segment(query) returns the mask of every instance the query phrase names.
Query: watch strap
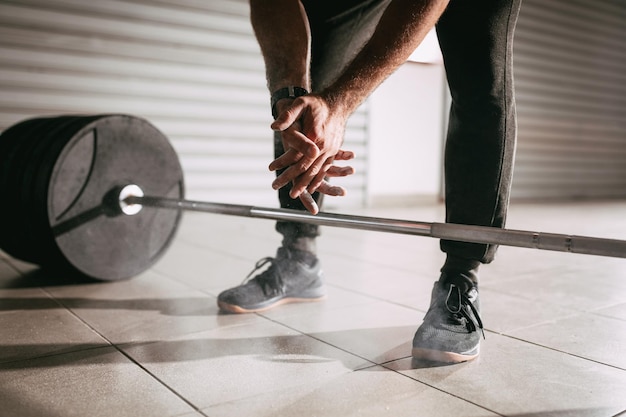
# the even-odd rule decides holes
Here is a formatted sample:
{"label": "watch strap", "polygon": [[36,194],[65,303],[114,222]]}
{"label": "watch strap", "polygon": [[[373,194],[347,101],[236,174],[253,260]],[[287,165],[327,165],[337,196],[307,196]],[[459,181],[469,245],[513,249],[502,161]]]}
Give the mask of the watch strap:
{"label": "watch strap", "polygon": [[271,106],[272,116],[276,119],[278,115],[276,105],[279,100],[287,98],[295,99],[295,98],[309,94],[307,90],[301,87],[293,86],[289,86],[276,90],[271,96]]}

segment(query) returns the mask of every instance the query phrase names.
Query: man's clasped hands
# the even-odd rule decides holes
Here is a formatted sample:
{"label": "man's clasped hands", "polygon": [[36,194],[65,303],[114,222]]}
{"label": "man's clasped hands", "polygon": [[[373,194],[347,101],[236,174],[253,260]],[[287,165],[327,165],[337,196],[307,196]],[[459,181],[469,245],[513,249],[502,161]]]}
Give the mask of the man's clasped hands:
{"label": "man's clasped hands", "polygon": [[292,182],[290,197],[294,199],[299,198],[307,210],[316,215],[319,211],[319,207],[311,195],[317,191],[323,194],[334,196],[342,196],[347,193],[343,187],[331,185],[326,179],[333,177],[343,177],[355,173],[352,166],[334,166],[335,161],[346,161],[354,158],[354,152],[340,149],[343,141],[348,114],[341,109],[340,103],[335,103],[327,97],[317,94],[310,94],[293,99],[284,99],[277,102],[278,116],[271,126],[272,130],[280,132],[285,152],[269,164],[270,171],[282,171],[272,183],[272,187],[277,190]]}

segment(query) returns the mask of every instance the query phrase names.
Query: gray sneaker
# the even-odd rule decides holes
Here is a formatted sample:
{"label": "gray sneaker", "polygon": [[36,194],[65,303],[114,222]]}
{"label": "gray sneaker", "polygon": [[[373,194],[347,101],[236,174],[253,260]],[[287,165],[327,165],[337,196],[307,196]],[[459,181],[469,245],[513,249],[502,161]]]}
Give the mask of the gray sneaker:
{"label": "gray sneaker", "polygon": [[456,284],[444,283],[440,280],[435,283],[432,295],[430,307],[425,316],[422,324],[417,330],[413,340],[412,358],[447,363],[458,363],[472,360],[478,356],[481,336],[478,331],[479,328],[484,339],[484,334],[482,321],[479,314],[478,289],[474,286],[469,286],[465,291]]}
{"label": "gray sneaker", "polygon": [[[255,268],[241,285],[224,291],[218,295],[218,305],[222,310],[233,313],[247,313],[264,311],[285,303],[319,301],[326,298],[326,290],[322,280],[323,273],[317,257],[311,265],[297,258],[294,251],[282,247],[278,249],[276,258],[266,257],[257,262]],[[270,264],[268,268],[254,277],[250,278],[257,270],[263,268],[266,264]]]}

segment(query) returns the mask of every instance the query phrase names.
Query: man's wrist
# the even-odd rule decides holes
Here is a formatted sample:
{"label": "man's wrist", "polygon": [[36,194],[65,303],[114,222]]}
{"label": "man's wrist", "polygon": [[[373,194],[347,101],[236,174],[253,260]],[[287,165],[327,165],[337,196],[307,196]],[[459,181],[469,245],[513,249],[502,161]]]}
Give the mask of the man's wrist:
{"label": "man's wrist", "polygon": [[278,111],[276,105],[278,101],[287,98],[292,99],[309,94],[308,90],[304,88],[295,86],[286,86],[288,87],[281,88],[272,93],[270,102],[271,106],[272,115],[275,120],[278,116]]}

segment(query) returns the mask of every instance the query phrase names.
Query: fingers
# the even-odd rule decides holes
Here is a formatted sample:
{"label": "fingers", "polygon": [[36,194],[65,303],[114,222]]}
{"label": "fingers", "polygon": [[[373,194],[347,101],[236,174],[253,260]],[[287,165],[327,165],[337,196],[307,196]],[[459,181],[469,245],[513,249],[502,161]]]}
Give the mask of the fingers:
{"label": "fingers", "polygon": [[319,208],[317,204],[313,198],[311,194],[305,191],[299,197],[304,206],[307,210],[313,214],[318,214],[319,210]]}
{"label": "fingers", "polygon": [[[290,149],[270,164],[269,169],[273,171],[282,169],[289,166],[289,172],[282,172],[282,177],[278,177],[273,183],[273,187],[277,189],[281,188],[289,183],[303,173],[312,162],[308,158],[302,161],[300,165],[290,168],[303,158],[303,154],[293,149]],[[355,170],[352,166],[339,166],[331,165],[328,169],[324,171],[324,176],[329,177],[344,177],[354,174]],[[345,160],[340,152],[333,160]],[[351,152],[348,153],[352,155],[348,159],[352,159],[355,155]]]}
{"label": "fingers", "polygon": [[269,170],[272,171],[278,170],[293,164],[302,158],[302,153],[297,151],[294,149],[289,149],[279,157],[272,161],[269,166]]}
{"label": "fingers", "polygon": [[346,150],[340,149],[334,157],[335,160],[350,160],[354,158],[355,156],[354,152]]}
{"label": "fingers", "polygon": [[333,157],[325,158],[321,156],[316,160],[312,162],[307,158],[296,159],[302,155],[294,151],[288,151],[276,160],[276,163],[284,164],[289,167],[277,177],[272,184],[273,189],[278,189],[292,182],[292,188],[290,192],[291,198],[297,198],[305,191],[312,193],[316,191],[322,184],[326,178],[337,177],[343,177],[351,175],[355,172],[354,168],[350,166],[339,167],[334,165],[335,159],[344,160],[348,160],[354,158],[354,152],[341,150]]}
{"label": "fingers", "polygon": [[347,192],[346,192],[345,188],[338,186],[331,185],[331,184],[324,180],[317,190],[318,192],[331,196],[345,196]]}
{"label": "fingers", "polygon": [[348,176],[354,174],[355,171],[353,167],[349,166],[341,167],[334,165],[330,167],[326,173],[326,177],[343,177]]}
{"label": "fingers", "polygon": [[[324,194],[332,196],[346,196],[346,190],[342,187],[330,185],[327,181],[323,181],[317,191]],[[305,208],[314,215],[319,213],[319,207],[309,192],[305,190],[299,197]]]}
{"label": "fingers", "polygon": [[295,163],[291,165],[275,178],[272,184],[273,189],[277,190],[292,182],[297,189],[297,193],[292,189],[291,195],[294,199],[298,197],[302,191],[306,188],[306,185],[311,181],[307,177],[303,177],[303,173],[307,173],[307,168],[311,165],[311,161],[307,158],[302,158]]}
{"label": "fingers", "polygon": [[[320,151],[316,144],[302,133],[294,128],[287,131],[282,132],[282,138],[283,146],[286,151],[283,155],[270,163],[269,168],[272,171],[283,169],[295,163],[301,158],[306,158],[306,161],[314,161],[319,155]],[[284,155],[288,153],[288,157]]]}
{"label": "fingers", "polygon": [[323,175],[319,175],[306,187],[306,192],[313,193],[316,191],[333,196],[341,196],[345,195],[346,191],[343,187],[335,186],[331,185],[325,178],[340,177],[344,177],[352,174],[355,172],[354,168],[349,166],[345,167],[339,167],[332,165]]}
{"label": "fingers", "polygon": [[[308,190],[314,191],[319,185],[323,179],[326,172],[333,162],[327,162],[329,158],[321,157],[315,160],[307,170],[302,171],[302,173],[292,179],[292,188],[290,191],[290,196],[295,199],[300,196],[300,194]],[[285,174],[284,172],[281,176]]]}

